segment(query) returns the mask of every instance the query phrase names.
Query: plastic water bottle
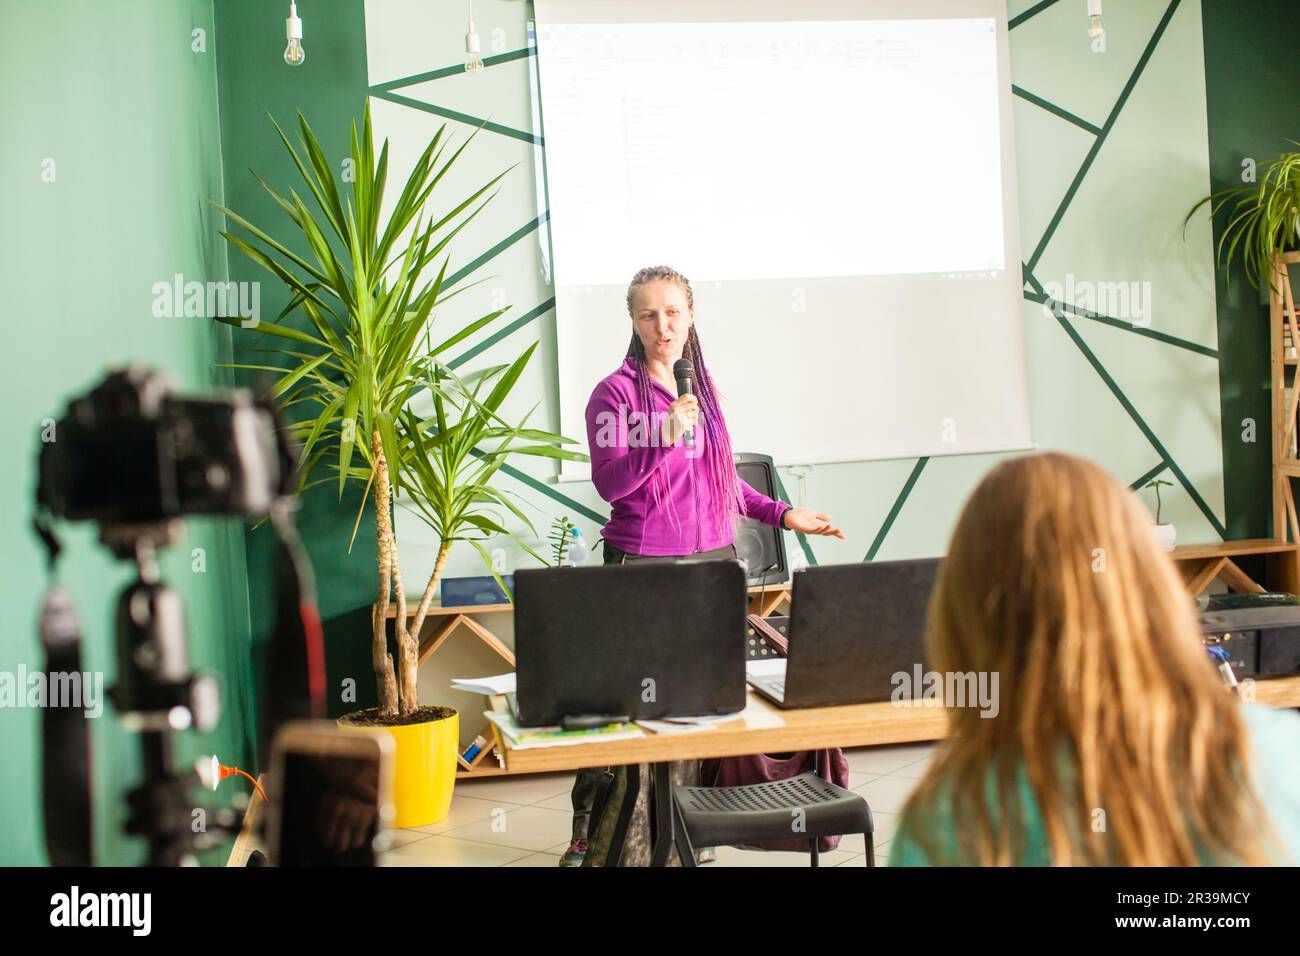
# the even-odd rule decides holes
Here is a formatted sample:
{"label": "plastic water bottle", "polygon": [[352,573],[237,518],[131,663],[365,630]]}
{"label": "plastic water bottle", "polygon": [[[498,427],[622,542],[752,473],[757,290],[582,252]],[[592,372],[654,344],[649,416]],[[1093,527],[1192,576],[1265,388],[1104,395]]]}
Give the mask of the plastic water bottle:
{"label": "plastic water bottle", "polygon": [[568,552],[569,562],[575,566],[585,563],[591,554],[580,528],[574,527],[571,532],[571,540]]}

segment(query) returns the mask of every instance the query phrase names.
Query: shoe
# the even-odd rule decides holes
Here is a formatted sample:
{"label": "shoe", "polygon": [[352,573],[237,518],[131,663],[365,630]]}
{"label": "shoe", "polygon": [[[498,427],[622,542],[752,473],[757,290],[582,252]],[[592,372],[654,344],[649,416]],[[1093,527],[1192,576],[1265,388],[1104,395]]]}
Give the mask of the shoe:
{"label": "shoe", "polygon": [[581,867],[588,849],[588,840],[584,838],[573,841],[561,858],[559,866],[564,867]]}

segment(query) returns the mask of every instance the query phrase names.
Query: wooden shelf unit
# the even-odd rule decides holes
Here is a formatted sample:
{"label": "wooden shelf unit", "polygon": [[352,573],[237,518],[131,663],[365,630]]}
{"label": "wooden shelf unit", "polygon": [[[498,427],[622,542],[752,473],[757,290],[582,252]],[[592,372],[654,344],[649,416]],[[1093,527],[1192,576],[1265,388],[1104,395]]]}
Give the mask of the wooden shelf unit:
{"label": "wooden shelf unit", "polygon": [[[1176,546],[1171,555],[1179,569],[1189,592],[1194,596],[1204,593],[1215,579],[1220,579],[1231,591],[1260,593],[1268,590],[1300,593],[1300,563],[1296,560],[1300,552],[1300,545],[1276,539],[1265,538]],[[1263,557],[1265,569],[1262,582],[1252,579],[1237,563],[1242,557]]]}
{"label": "wooden shelf unit", "polygon": [[1289,268],[1300,262],[1300,251],[1276,255],[1274,278],[1271,284],[1269,313],[1272,422],[1271,430],[1273,471],[1273,537],[1281,542],[1300,543],[1300,516],[1297,512],[1292,480],[1300,476],[1300,458],[1291,452],[1297,426],[1297,405],[1300,401],[1300,388],[1295,387],[1297,359],[1287,354],[1300,346],[1300,319],[1297,315]]}
{"label": "wooden shelf unit", "polygon": [[[1274,287],[1270,291],[1269,324],[1270,328],[1272,497],[1272,537],[1175,547],[1173,556],[1192,595],[1204,593],[1215,579],[1221,580],[1230,590],[1242,592],[1282,591],[1300,595],[1300,521],[1291,480],[1300,477],[1300,457],[1291,454],[1291,446],[1296,434],[1300,389],[1295,388],[1295,370],[1299,362],[1294,353],[1300,342],[1300,324],[1288,268],[1300,262],[1300,251],[1276,256]],[[1245,573],[1237,562],[1244,557],[1263,557],[1265,572],[1259,582]]]}

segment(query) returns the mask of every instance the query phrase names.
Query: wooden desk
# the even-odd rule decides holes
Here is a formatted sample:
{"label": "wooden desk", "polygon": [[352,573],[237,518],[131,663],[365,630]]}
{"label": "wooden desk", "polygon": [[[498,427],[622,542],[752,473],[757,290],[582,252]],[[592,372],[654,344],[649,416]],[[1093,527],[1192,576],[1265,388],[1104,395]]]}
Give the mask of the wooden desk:
{"label": "wooden desk", "polygon": [[[505,760],[508,773],[570,771],[586,767],[644,763],[653,765],[650,804],[654,831],[652,865],[665,865],[674,841],[675,814],[672,807],[669,761],[841,747],[856,747],[939,740],[947,730],[946,708],[898,705],[888,702],[832,707],[783,710],[772,705],[751,689],[747,691],[746,707],[738,718],[710,729],[670,734],[647,733],[640,738],[565,746],[511,749],[497,735],[497,744]],[[1300,707],[1300,676],[1254,680],[1254,697],[1257,702],[1272,707]]]}
{"label": "wooden desk", "polygon": [[831,707],[781,710],[749,688],[745,708],[738,717],[713,728],[669,734],[647,733],[640,738],[566,746],[513,749],[505,746],[499,734],[495,737],[509,773],[575,770],[583,767],[652,764],[649,804],[652,824],[652,866],[665,866],[675,841],[676,813],[671,800],[670,761],[773,752],[783,752],[935,740],[943,736],[948,721],[943,707],[903,706],[888,702]]}
{"label": "wooden desk", "polygon": [[[934,741],[943,738],[948,723],[944,707],[904,706],[886,702],[833,707],[781,710],[750,689],[741,716],[711,729],[671,734],[646,733],[644,737],[606,742],[513,750],[497,739],[511,773],[569,771],[584,767],[694,759],[839,747],[856,747]],[[1300,676],[1256,680],[1253,684],[1256,702],[1273,707],[1300,708]]]}
{"label": "wooden desk", "polygon": [[649,763],[762,753],[777,753],[833,747],[852,747],[940,740],[947,728],[946,710],[939,707],[905,707],[886,702],[833,707],[781,710],[750,689],[745,707],[739,717],[709,729],[669,734],[646,733],[642,738],[518,750],[502,745],[507,770],[513,773],[575,770],[584,767],[637,763]]}

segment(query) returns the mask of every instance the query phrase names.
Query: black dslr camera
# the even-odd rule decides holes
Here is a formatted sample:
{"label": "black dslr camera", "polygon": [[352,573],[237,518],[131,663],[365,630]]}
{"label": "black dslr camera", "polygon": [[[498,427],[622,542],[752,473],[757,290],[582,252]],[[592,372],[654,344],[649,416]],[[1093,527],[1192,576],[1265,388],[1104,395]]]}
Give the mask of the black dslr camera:
{"label": "black dslr camera", "polygon": [[[65,416],[41,435],[35,528],[48,550],[52,574],[61,550],[53,519],[96,522],[101,540],[117,557],[134,562],[138,577],[119,594],[116,613],[117,683],[109,693],[123,725],[139,732],[144,781],[129,793],[126,832],[147,838],[152,865],[179,865],[194,862],[194,851],[212,845],[240,822],[233,811],[220,810],[203,833],[192,829],[197,773],[173,769],[171,734],[188,729],[207,731],[217,722],[220,694],[213,677],[190,673],[181,595],[161,580],[157,551],[181,540],[185,515],[269,516],[281,546],[276,565],[277,615],[271,653],[276,706],[268,710],[272,726],[285,719],[323,715],[323,696],[300,688],[324,688],[324,648],[309,568],[291,523],[295,454],[273,408],[238,390],[216,398],[180,398],[162,374],[138,367],[110,372],[94,390],[71,401]],[[47,708],[43,719],[45,832],[52,863],[86,865],[92,860],[91,756],[88,720],[74,708]],[[81,629],[69,594],[56,584],[48,590],[39,627],[50,674],[81,672]]]}
{"label": "black dslr camera", "polygon": [[111,372],[92,392],[71,402],[66,417],[55,425],[52,439],[41,446],[38,501],[54,515],[71,520],[92,520],[104,525],[139,525],[166,521],[186,515],[265,515],[283,487],[284,458],[277,446],[274,415],[242,391],[219,398],[181,398],[173,395],[168,380],[156,371],[133,368]]}

